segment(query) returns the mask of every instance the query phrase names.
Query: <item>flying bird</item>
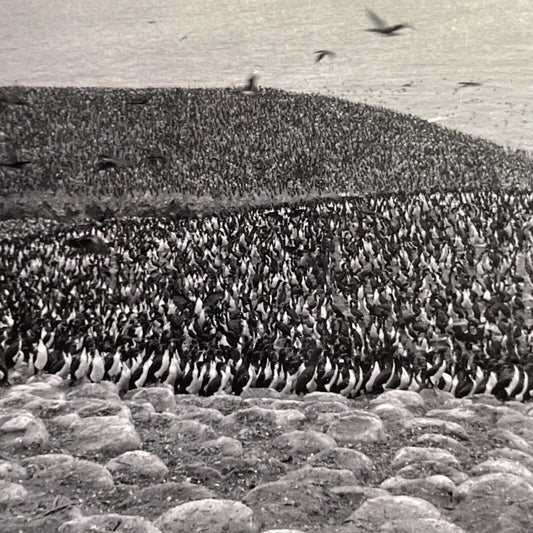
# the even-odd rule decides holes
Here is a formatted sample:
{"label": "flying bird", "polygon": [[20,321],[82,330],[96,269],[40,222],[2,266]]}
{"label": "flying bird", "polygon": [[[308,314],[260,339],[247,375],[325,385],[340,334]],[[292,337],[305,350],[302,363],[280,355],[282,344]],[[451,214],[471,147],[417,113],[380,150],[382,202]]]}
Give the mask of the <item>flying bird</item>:
{"label": "flying bird", "polygon": [[378,33],[389,36],[395,36],[397,31],[404,28],[412,28],[412,26],[406,23],[397,24],[393,25],[389,25],[380,17],[375,13],[367,8],[366,9],[367,15],[374,24],[375,26],[374,28],[366,29],[366,31]]}
{"label": "flying bird", "polygon": [[103,154],[99,155],[99,160],[96,167],[98,171],[104,170],[112,168],[124,168],[130,166],[130,163],[126,160],[118,158]]}
{"label": "flying bird", "polygon": [[105,254],[109,253],[110,249],[109,244],[99,237],[94,235],[86,235],[81,237],[68,239],[66,243],[69,247],[88,252],[100,254]]}
{"label": "flying bird", "polygon": [[138,97],[132,98],[132,99],[128,101],[128,105],[138,105],[140,106],[148,104],[150,101],[150,97],[148,96],[140,96]]}
{"label": "flying bird", "polygon": [[472,87],[478,87],[482,85],[482,83],[478,82],[466,81],[468,82],[460,82],[458,83],[458,87],[456,87],[454,92],[456,92],[463,88]]}
{"label": "flying bird", "polygon": [[1,166],[13,169],[20,169],[27,165],[33,162],[30,160],[23,160],[18,157],[15,150],[12,149],[7,151],[6,157],[7,158],[0,162],[0,166]]}
{"label": "flying bird", "polygon": [[4,161],[0,162],[0,166],[16,169],[18,169],[22,168],[27,165],[32,163],[32,161],[30,160],[16,160],[14,161]]}
{"label": "flying bird", "polygon": [[0,103],[3,103],[9,105],[19,105],[28,106],[29,104],[27,100],[17,97],[18,96],[9,95],[3,94],[5,95],[0,95]]}
{"label": "flying bird", "polygon": [[335,52],[327,50],[319,50],[314,52],[316,55],[315,62],[317,63],[321,61],[324,57],[328,57],[328,56],[332,58],[336,56]]}

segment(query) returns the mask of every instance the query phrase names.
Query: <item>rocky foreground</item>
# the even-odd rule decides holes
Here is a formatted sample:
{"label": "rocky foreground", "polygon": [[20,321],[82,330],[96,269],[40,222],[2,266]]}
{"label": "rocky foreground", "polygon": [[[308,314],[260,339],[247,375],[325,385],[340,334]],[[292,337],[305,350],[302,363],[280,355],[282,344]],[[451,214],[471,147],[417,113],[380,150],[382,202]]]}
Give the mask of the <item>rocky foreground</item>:
{"label": "rocky foreground", "polygon": [[241,397],[224,395],[209,397],[175,396],[164,386],[134,390],[121,398],[112,383],[88,383],[70,388],[56,376],[44,376],[0,391],[0,509],[3,532],[78,533],[91,531],[148,533],[165,532],[239,533],[294,530],[328,533],[375,532],[530,532],[533,518],[533,405],[514,402],[502,404],[491,396],[460,400],[440,391],[390,391],[373,398],[365,397],[353,401],[330,393],[313,393],[302,397],[284,396],[267,389],[256,389]]}

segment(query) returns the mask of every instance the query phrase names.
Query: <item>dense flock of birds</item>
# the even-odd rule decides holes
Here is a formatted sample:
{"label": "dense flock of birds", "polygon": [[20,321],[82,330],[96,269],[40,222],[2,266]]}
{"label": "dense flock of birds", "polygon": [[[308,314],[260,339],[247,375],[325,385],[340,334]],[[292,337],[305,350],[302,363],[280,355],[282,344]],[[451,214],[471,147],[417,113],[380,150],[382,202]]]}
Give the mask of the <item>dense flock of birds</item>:
{"label": "dense flock of birds", "polygon": [[216,198],[278,197],[332,192],[354,194],[403,189],[413,191],[437,186],[447,188],[489,183],[516,185],[521,180],[531,181],[533,162],[522,152],[509,152],[489,142],[431,124],[413,116],[324,96],[289,93],[277,90],[260,88],[254,91],[231,89],[146,89],[142,90],[55,88],[4,88],[5,103],[0,103],[0,162],[7,166],[0,167],[0,194],[23,194],[33,191],[79,198],[128,198],[145,194],[158,195],[210,196]]}
{"label": "dense flock of birds", "polygon": [[464,190],[382,194],[285,204],[274,208],[240,208],[203,216],[108,219],[104,223],[8,236],[0,240],[2,301],[0,332],[0,377],[6,383],[13,367],[32,373],[55,373],[74,383],[80,380],[116,382],[121,391],[163,382],[179,393],[213,394],[222,391],[238,394],[250,387],[267,387],[286,392],[331,391],[350,397],[393,389],[441,388],[461,397],[490,392],[501,399],[529,400],[533,390],[533,324],[531,312],[533,269],[533,192],[487,187]]}

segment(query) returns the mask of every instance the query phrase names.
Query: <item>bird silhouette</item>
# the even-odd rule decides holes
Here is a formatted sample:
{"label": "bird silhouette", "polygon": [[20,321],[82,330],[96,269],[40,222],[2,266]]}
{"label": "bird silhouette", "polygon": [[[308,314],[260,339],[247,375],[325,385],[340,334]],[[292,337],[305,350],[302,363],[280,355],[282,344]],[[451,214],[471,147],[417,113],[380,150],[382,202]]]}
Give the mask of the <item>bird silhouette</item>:
{"label": "bird silhouette", "polygon": [[79,237],[69,239],[65,242],[69,247],[88,252],[100,254],[105,254],[109,253],[110,249],[109,245],[101,238],[95,235],[87,235]]}
{"label": "bird silhouette", "polygon": [[32,163],[32,161],[30,160],[17,160],[15,161],[4,161],[0,162],[0,166],[6,167],[14,169],[20,169],[25,166]]}
{"label": "bird silhouette", "polygon": [[317,63],[321,61],[324,57],[330,57],[332,58],[336,56],[335,52],[328,50],[319,50],[314,52],[316,55],[315,62]]}
{"label": "bird silhouette", "polygon": [[4,161],[0,161],[0,166],[6,167],[12,169],[20,169],[27,165],[32,163],[32,160],[27,160],[19,159],[14,148],[7,151]]}
{"label": "bird silhouette", "polygon": [[26,100],[22,98],[13,95],[9,95],[3,94],[5,95],[0,95],[0,103],[2,103],[8,105],[17,105],[28,106],[29,102]]}
{"label": "bird silhouette", "polygon": [[108,169],[113,168],[124,168],[130,166],[130,162],[124,159],[107,155],[108,154],[100,154],[98,164],[97,162],[96,169],[99,171]]}
{"label": "bird silhouette", "polygon": [[456,92],[460,90],[461,89],[469,87],[478,87],[482,85],[483,84],[479,82],[468,81],[464,82],[460,82],[458,83],[458,87],[456,87],[454,92]]}
{"label": "bird silhouette", "polygon": [[412,26],[406,23],[395,24],[393,25],[389,25],[380,17],[370,9],[366,8],[366,14],[374,24],[376,26],[373,28],[366,29],[366,31],[378,33],[389,36],[395,36],[397,31],[404,28],[412,28]]}
{"label": "bird silhouette", "polygon": [[257,86],[257,80],[258,76],[257,72],[255,72],[247,79],[247,83],[244,89],[245,92],[253,92],[257,91],[258,87]]}
{"label": "bird silhouette", "polygon": [[128,105],[138,105],[140,106],[148,104],[150,101],[150,97],[148,96],[140,96],[127,101]]}

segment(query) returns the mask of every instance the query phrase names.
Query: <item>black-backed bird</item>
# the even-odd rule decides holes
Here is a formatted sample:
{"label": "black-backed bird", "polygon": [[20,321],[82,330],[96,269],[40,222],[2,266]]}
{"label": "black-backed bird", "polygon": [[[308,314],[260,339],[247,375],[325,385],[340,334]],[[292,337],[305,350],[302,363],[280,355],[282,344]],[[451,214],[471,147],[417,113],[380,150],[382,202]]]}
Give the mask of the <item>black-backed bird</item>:
{"label": "black-backed bird", "polygon": [[384,20],[371,10],[367,8],[366,11],[367,15],[376,27],[367,29],[364,31],[379,33],[383,35],[389,36],[393,36],[397,35],[397,31],[404,28],[413,28],[410,24],[405,23],[401,23],[392,25],[388,25]]}
{"label": "black-backed bird", "polygon": [[333,58],[336,56],[336,53],[332,51],[328,50],[319,50],[314,52],[315,56],[315,62],[317,63],[319,62],[326,57]]}

